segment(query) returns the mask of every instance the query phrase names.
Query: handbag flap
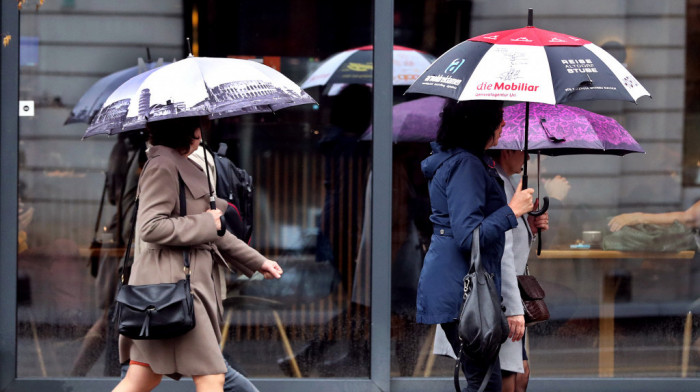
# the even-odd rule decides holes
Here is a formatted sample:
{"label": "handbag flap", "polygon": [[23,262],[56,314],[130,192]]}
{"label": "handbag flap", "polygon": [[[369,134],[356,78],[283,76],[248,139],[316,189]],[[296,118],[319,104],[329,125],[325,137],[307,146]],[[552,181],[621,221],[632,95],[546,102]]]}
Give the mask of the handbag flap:
{"label": "handbag flap", "polygon": [[161,310],[173,304],[185,300],[189,290],[189,283],[184,279],[174,283],[170,283],[143,285],[123,285],[117,293],[116,301],[128,307],[143,311],[150,307],[156,310]]}
{"label": "handbag flap", "polygon": [[534,276],[530,275],[518,275],[517,278],[521,296],[525,300],[530,300],[541,299],[545,298],[545,293],[544,291]]}

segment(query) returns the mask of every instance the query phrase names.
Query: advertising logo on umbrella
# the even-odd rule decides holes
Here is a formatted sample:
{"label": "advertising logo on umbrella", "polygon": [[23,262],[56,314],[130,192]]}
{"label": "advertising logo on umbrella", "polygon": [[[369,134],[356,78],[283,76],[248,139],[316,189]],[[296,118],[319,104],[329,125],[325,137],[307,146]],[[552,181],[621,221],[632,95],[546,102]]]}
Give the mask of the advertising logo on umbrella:
{"label": "advertising logo on umbrella", "polygon": [[465,61],[465,59],[454,59],[451,64],[446,68],[445,73],[450,73],[454,74],[462,65]]}

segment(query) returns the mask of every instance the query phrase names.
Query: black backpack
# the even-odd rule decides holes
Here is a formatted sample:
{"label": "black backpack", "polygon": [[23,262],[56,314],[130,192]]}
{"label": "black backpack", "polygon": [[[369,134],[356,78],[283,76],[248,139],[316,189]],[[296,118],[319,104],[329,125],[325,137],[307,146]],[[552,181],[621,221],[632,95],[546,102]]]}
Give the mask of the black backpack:
{"label": "black backpack", "polygon": [[220,198],[225,199],[229,205],[224,214],[224,218],[228,230],[237,237],[245,242],[249,242],[253,228],[253,186],[252,177],[243,169],[237,167],[231,160],[226,157],[227,145],[220,142],[218,151],[213,154],[217,176],[216,179],[216,195]]}

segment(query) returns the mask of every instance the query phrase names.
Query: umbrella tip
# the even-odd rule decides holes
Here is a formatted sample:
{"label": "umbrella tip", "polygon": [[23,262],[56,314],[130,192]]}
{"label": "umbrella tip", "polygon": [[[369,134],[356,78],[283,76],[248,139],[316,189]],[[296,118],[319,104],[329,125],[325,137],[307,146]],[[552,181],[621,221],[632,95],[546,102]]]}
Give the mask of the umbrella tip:
{"label": "umbrella tip", "polygon": [[193,57],[191,44],[190,39],[191,38],[187,37],[186,38],[188,49],[188,53],[189,53],[188,57]]}
{"label": "umbrella tip", "polygon": [[528,22],[527,26],[534,26],[533,23],[533,8],[529,8],[528,11]]}

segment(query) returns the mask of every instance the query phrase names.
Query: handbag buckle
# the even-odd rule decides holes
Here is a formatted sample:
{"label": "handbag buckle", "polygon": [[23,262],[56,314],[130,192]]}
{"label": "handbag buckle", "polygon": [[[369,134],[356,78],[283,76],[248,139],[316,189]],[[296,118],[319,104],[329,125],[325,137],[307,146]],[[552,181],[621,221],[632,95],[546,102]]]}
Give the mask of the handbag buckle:
{"label": "handbag buckle", "polygon": [[190,274],[190,268],[186,266],[185,267],[184,265],[183,270],[185,274],[185,275],[189,276]]}

